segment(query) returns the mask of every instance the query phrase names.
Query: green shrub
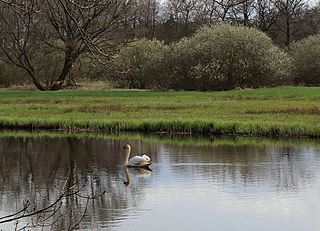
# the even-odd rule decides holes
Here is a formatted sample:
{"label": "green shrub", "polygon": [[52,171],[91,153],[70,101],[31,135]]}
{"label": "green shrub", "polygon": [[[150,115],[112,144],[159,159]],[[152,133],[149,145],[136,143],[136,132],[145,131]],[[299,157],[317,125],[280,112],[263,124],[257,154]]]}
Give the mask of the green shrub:
{"label": "green shrub", "polygon": [[168,78],[165,77],[167,72],[161,68],[163,67],[166,52],[168,51],[168,47],[162,42],[155,40],[151,40],[141,39],[143,40],[132,41],[128,46],[121,49],[119,53],[115,58],[113,62],[113,66],[115,70],[115,74],[114,79],[123,87],[146,89],[147,88],[161,88],[165,87]]}
{"label": "green shrub", "polygon": [[20,85],[29,83],[28,81],[27,74],[22,69],[15,67],[17,66],[12,65],[2,62],[0,62],[0,87],[10,87],[14,85]]}
{"label": "green shrub", "polygon": [[167,58],[167,66],[171,65],[171,69],[170,73],[172,81],[172,88],[192,90],[225,90],[237,88],[272,86],[280,85],[289,81],[290,73],[292,62],[288,55],[273,44],[270,38],[265,34],[255,29],[242,26],[232,26],[225,23],[210,27],[206,26],[201,29],[192,37],[183,39],[179,42],[172,45],[170,58]]}
{"label": "green shrub", "polygon": [[304,39],[295,43],[291,46],[291,50],[290,52],[293,58],[295,67],[295,71],[294,80],[296,83],[310,85],[315,85],[320,86],[320,35],[314,35]]}

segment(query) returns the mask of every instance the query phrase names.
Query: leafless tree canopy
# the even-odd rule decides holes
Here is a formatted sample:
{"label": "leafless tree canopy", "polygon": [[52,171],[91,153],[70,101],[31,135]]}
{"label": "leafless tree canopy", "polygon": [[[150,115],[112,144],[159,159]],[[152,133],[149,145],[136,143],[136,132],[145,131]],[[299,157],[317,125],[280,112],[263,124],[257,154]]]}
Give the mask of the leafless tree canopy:
{"label": "leafless tree canopy", "polygon": [[[80,0],[76,1],[68,0],[2,0],[0,16],[1,40],[0,46],[2,53],[1,57],[3,61],[11,63],[25,70],[32,79],[38,89],[43,90],[48,88],[55,89],[60,88],[74,62],[80,55],[85,53],[95,57],[99,56],[108,57],[109,53],[115,48],[120,39],[116,41],[112,33],[122,25],[124,17],[129,10],[131,5],[131,0]],[[39,80],[38,72],[35,67],[37,60],[41,55],[56,51],[60,52],[63,56],[63,62],[61,71],[56,80],[48,86],[43,85]]]}
{"label": "leafless tree canopy", "polygon": [[[66,179],[63,185],[59,189],[59,193],[56,198],[51,202],[49,202],[46,206],[38,208],[36,203],[33,201],[25,200],[22,208],[18,211],[0,218],[0,224],[15,222],[15,230],[25,230],[30,228],[43,227],[54,227],[59,225],[60,221],[65,219],[64,214],[66,212],[71,212],[75,209],[81,209],[79,208],[68,207],[64,202],[64,200],[76,200],[83,201],[84,207],[82,213],[80,217],[76,219],[68,218],[68,220],[63,222],[68,224],[67,230],[75,230],[79,225],[84,218],[86,214],[88,207],[89,202],[103,195],[105,191],[95,195],[82,195],[85,191],[86,185],[79,182],[73,182],[72,177]],[[25,222],[20,222],[24,219]]]}

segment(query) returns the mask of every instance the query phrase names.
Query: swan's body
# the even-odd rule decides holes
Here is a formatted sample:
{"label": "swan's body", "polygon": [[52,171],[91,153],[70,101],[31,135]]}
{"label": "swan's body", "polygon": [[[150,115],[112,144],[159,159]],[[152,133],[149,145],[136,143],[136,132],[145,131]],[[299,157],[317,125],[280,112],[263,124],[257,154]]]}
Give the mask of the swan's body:
{"label": "swan's body", "polygon": [[122,148],[126,151],[125,166],[128,167],[149,167],[147,166],[151,165],[151,158],[146,155],[139,156],[137,155],[129,159],[131,151],[131,146],[128,144],[127,144]]}

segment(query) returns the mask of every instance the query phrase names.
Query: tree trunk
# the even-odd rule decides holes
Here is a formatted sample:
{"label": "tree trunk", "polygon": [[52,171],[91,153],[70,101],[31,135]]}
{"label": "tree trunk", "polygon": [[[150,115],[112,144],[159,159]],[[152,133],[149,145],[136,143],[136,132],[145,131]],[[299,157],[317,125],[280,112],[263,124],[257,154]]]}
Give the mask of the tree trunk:
{"label": "tree trunk", "polygon": [[290,25],[291,27],[290,22],[290,18],[291,17],[287,16],[286,21],[286,44],[289,48],[289,46],[291,42],[291,30]]}
{"label": "tree trunk", "polygon": [[30,70],[26,69],[25,69],[30,76],[34,85],[35,85],[37,89],[42,91],[49,90],[41,84],[37,79],[35,76],[34,72]]}
{"label": "tree trunk", "polygon": [[46,88],[41,84],[40,83],[36,78],[32,77],[32,80],[34,84],[37,88],[38,90],[42,91],[49,90]]}
{"label": "tree trunk", "polygon": [[72,65],[72,58],[66,56],[63,68],[59,76],[52,84],[50,88],[50,90],[59,90],[61,89],[64,82],[69,72]]}

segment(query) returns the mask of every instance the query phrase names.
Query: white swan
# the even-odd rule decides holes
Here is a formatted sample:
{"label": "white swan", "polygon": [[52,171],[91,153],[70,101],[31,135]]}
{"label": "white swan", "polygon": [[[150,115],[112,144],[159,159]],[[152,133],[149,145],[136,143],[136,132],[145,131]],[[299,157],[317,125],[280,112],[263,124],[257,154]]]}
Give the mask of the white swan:
{"label": "white swan", "polygon": [[123,146],[123,148],[126,152],[126,154],[125,163],[124,163],[126,167],[142,167],[146,168],[151,165],[151,158],[146,155],[138,156],[138,155],[133,157],[130,159],[129,159],[131,151],[131,146],[128,144],[127,144]]}

